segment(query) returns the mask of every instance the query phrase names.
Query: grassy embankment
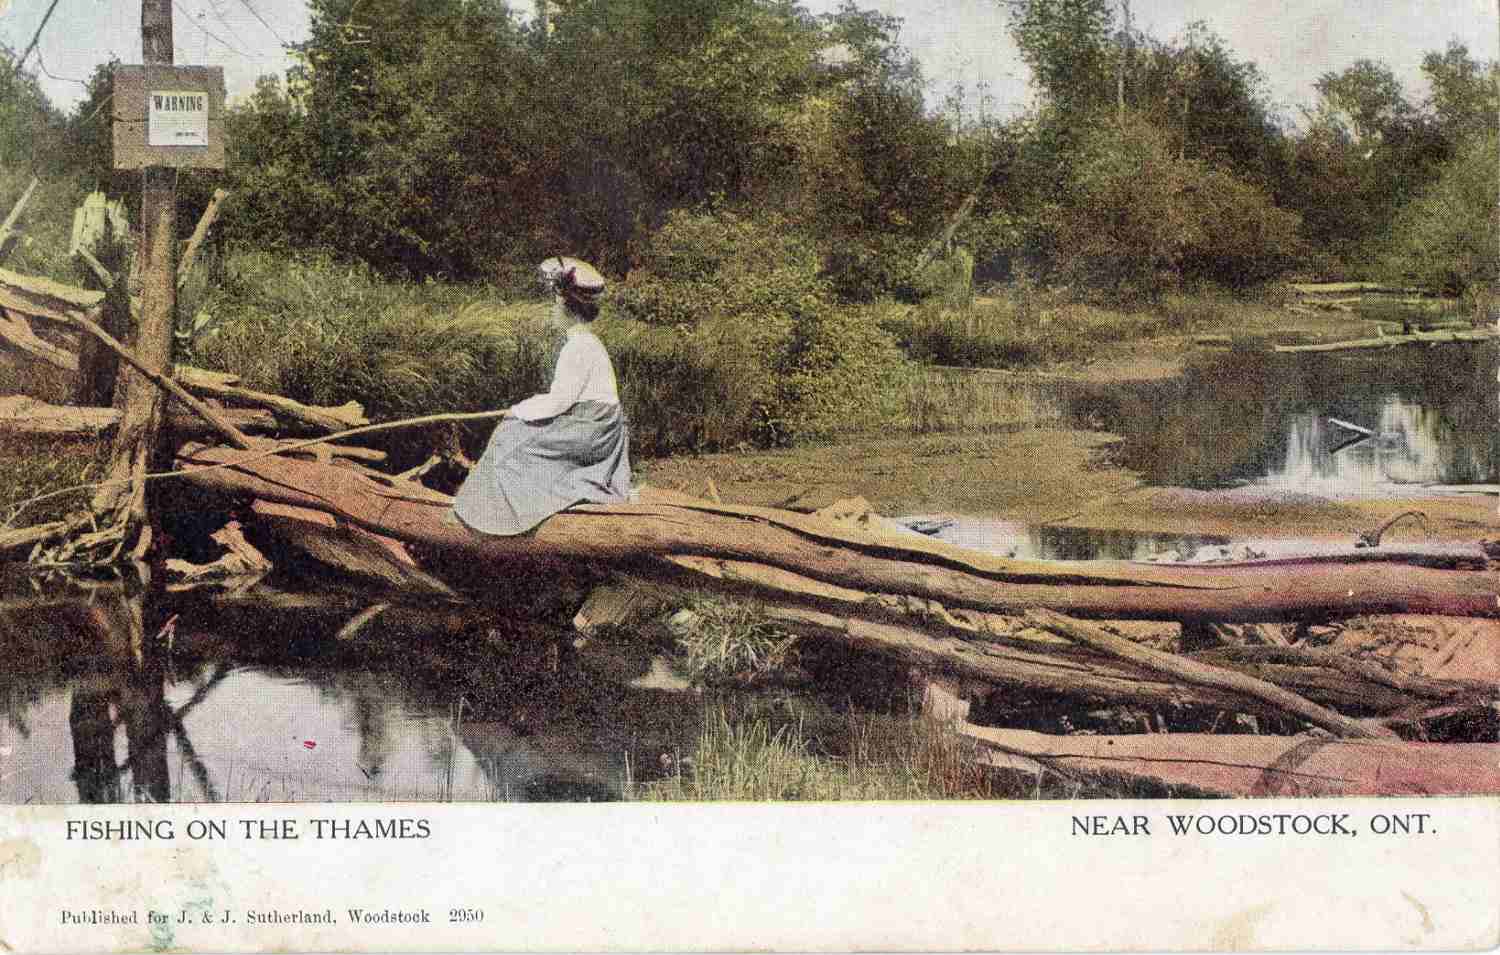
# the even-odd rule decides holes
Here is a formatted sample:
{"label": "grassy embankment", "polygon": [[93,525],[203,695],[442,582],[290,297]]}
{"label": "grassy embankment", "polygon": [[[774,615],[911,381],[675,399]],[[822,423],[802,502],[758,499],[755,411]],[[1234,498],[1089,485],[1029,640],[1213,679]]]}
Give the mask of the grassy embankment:
{"label": "grassy embankment", "polygon": [[[216,288],[194,281],[179,306],[193,337],[179,349],[183,361],[239,374],[246,385],[322,405],[358,400],[376,421],[439,411],[472,411],[503,406],[545,387],[556,342],[546,329],[544,304],[491,288],[384,281],[367,270],[321,258],[294,258],[259,252],[237,252],[218,266],[222,279]],[[926,364],[1032,366],[1084,359],[1113,343],[1152,333],[1178,320],[1046,301],[1030,295],[978,300],[967,308],[883,305],[859,307],[857,319],[884,328],[910,358],[886,370],[876,399],[818,436],[978,433],[1009,429],[1045,416],[1029,395],[968,376],[930,369]],[[606,314],[597,327],[615,359],[633,428],[635,453],[642,461],[679,451],[745,450],[764,435],[752,434],[753,412],[725,410],[754,389],[735,378],[750,371],[707,353],[698,339]],[[93,445],[57,442],[0,452],[0,483],[9,488],[8,501],[86,479],[100,470]],[[46,369],[17,363],[0,369],[0,389],[64,402],[68,390]],[[80,282],[65,260],[52,261],[39,240],[27,268]],[[80,505],[82,494],[27,514],[34,521]]]}

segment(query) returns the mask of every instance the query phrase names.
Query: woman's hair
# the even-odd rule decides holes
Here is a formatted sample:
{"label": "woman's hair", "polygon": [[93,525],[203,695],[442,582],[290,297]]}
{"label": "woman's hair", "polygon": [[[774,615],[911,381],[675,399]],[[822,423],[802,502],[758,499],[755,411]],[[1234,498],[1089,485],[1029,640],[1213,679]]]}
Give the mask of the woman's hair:
{"label": "woman's hair", "polygon": [[591,322],[598,318],[600,311],[600,304],[594,300],[582,300],[569,295],[565,292],[560,293],[566,309],[572,314],[585,322]]}

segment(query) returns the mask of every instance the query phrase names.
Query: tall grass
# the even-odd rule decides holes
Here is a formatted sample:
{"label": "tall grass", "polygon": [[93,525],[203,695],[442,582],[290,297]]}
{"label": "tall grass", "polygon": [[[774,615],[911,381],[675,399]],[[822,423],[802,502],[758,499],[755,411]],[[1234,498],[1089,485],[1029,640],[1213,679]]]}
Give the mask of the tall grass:
{"label": "tall grass", "polygon": [[546,306],[539,303],[502,304],[484,287],[387,282],[363,268],[320,257],[291,258],[264,252],[238,252],[226,263],[224,285],[202,305],[213,317],[216,333],[200,342],[191,358],[201,365],[239,374],[250,387],[274,391],[311,403],[332,405],[358,400],[375,419],[445,410],[464,411],[500,407],[545,388],[559,341],[546,327]]}
{"label": "tall grass", "polygon": [[765,715],[734,714],[721,704],[708,709],[691,756],[675,775],[647,783],[627,782],[627,794],[635,799],[658,801],[864,800],[994,798],[1004,796],[994,777],[972,759],[973,747],[949,726],[924,719],[872,714],[846,715],[840,734],[845,738],[841,753],[821,754],[800,718],[777,720]]}
{"label": "tall grass", "polygon": [[[80,285],[85,273],[68,252],[74,210],[89,191],[82,180],[71,176],[48,174],[38,176],[39,182],[17,224],[18,235],[3,265],[6,269]],[[0,219],[7,215],[23,193],[33,174],[31,169],[18,166],[0,166]]]}
{"label": "tall grass", "polygon": [[770,672],[785,663],[796,638],[778,629],[766,619],[760,608],[752,602],[728,599],[705,593],[672,618],[671,628],[684,658],[684,667],[689,677],[697,682],[709,682]]}
{"label": "tall grass", "polygon": [[920,362],[941,365],[1010,368],[1084,359],[1097,352],[1101,345],[1147,335],[1160,325],[1160,319],[1148,314],[1119,312],[1081,303],[1059,302],[1040,307],[1028,299],[1007,297],[978,299],[969,308],[954,308],[941,304],[929,304],[906,310],[887,310],[881,318],[882,326],[891,333],[911,358]]}
{"label": "tall grass", "polygon": [[1004,432],[1058,422],[1065,415],[1064,400],[1055,389],[1012,376],[990,374],[980,370],[911,366],[902,377],[900,413],[887,421],[885,429],[915,434]]}

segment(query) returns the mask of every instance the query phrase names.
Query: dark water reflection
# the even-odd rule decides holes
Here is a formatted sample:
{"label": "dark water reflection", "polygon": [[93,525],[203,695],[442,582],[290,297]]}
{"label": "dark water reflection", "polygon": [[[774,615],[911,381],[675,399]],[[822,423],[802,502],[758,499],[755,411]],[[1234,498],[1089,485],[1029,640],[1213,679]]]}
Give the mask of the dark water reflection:
{"label": "dark water reflection", "polygon": [[[493,651],[483,650],[439,614],[424,634],[421,609],[393,611],[383,630],[373,625],[356,649],[333,642],[338,620],[358,611],[358,601],[331,614],[314,609],[328,601],[311,596],[262,604],[241,598],[229,609],[210,600],[135,593],[117,586],[72,599],[46,591],[0,601],[0,649],[15,663],[0,674],[0,804],[229,801],[604,800],[620,798],[629,763],[646,769],[693,737],[693,706],[663,707],[660,693],[601,683],[544,641],[504,641]],[[130,607],[144,625],[132,633]]]}
{"label": "dark water reflection", "polygon": [[1089,528],[1041,526],[1019,522],[968,517],[952,518],[919,516],[901,519],[908,525],[944,542],[1018,559],[1057,560],[1068,561],[1106,559],[1125,560],[1146,560],[1171,555],[1176,559],[1189,559],[1203,551],[1229,544],[1229,538],[1211,535],[1162,534],[1129,530],[1109,530]]}
{"label": "dark water reflection", "polygon": [[[1123,435],[1117,459],[1153,485],[1208,489],[1249,484],[1332,497],[1395,496],[1412,493],[1413,485],[1493,483],[1500,460],[1500,430],[1496,423],[1495,371],[1500,349],[1487,345],[1395,349],[1374,353],[1272,355],[1231,353],[1192,367],[1181,378],[1100,386],[1070,386],[1069,412],[1075,423]],[[1376,432],[1376,436],[1336,451],[1353,433],[1328,423],[1334,417]]]}

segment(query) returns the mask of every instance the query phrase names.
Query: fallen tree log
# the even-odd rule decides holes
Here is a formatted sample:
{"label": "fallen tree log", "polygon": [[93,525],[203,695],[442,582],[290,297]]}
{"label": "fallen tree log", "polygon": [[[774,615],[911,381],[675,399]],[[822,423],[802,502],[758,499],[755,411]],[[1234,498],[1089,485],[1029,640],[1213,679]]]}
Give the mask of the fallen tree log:
{"label": "fallen tree log", "polygon": [[1430,332],[1414,332],[1406,334],[1314,344],[1296,345],[1276,345],[1273,350],[1277,353],[1298,353],[1331,352],[1350,350],[1377,349],[1406,344],[1478,343],[1500,339],[1500,331],[1485,328],[1470,331],[1442,330]]}
{"label": "fallen tree log", "polygon": [[0,306],[26,314],[66,322],[76,313],[86,312],[98,306],[104,299],[105,292],[87,290],[46,279],[29,276],[0,268]]}
{"label": "fallen tree log", "polygon": [[205,375],[198,369],[180,369],[175,377],[193,393],[225,401],[239,402],[267,410],[320,432],[335,432],[365,425],[369,423],[362,406],[352,401],[340,406],[312,406],[278,395],[249,389],[224,381],[222,376]]}
{"label": "fallen tree log", "polygon": [[1147,734],[1123,736],[1053,736],[1029,731],[960,724],[960,733],[1007,754],[1026,757],[1064,770],[1082,770],[1231,796],[1344,796],[1475,795],[1500,793],[1500,743],[1427,743],[1386,740],[1345,740],[1313,737],[1183,734]]}
{"label": "fallen tree log", "polygon": [[19,311],[7,308],[0,308],[0,340],[31,359],[41,361],[69,373],[77,373],[79,366],[78,358],[74,354],[39,337]]}
{"label": "fallen tree log", "polygon": [[1047,610],[1032,610],[1027,615],[1027,621],[1111,656],[1128,661],[1188,684],[1221,689],[1268,704],[1345,738],[1374,738],[1395,736],[1393,732],[1354,720],[1312,703],[1277,684],[1251,676],[1149,648],[1106,632],[1099,628]]}
{"label": "fallen tree log", "polygon": [[281,542],[344,574],[401,589],[411,593],[452,599],[457,596],[446,584],[421,569],[400,543],[360,528],[341,523],[323,511],[258,501],[251,507],[259,526],[266,528]]}
{"label": "fallen tree log", "polygon": [[[97,438],[118,424],[121,412],[114,408],[54,405],[23,395],[0,396],[0,433],[11,435],[90,438]],[[219,409],[220,413],[225,420],[246,434],[275,432],[280,429],[277,419],[270,412],[252,409]],[[199,417],[176,407],[167,411],[166,424],[178,438],[200,440],[215,434]]]}
{"label": "fallen tree log", "polygon": [[209,489],[325,511],[365,529],[471,562],[559,556],[610,561],[672,555],[698,556],[755,562],[857,590],[907,594],[974,610],[1017,613],[1030,609],[1054,609],[1074,616],[1111,619],[1271,621],[1403,612],[1500,617],[1496,575],[1487,572],[1434,570],[1381,559],[1356,564],[1305,562],[1286,567],[1274,564],[1154,565],[1114,561],[1086,561],[1069,564],[999,558],[910,535],[882,534],[822,519],[765,508],[729,507],[662,492],[644,495],[638,504],[581,505],[548,519],[533,533],[516,537],[489,537],[443,523],[448,507],[442,495],[405,493],[348,470],[281,458],[247,456],[229,449],[188,447],[178,455],[182,479]]}
{"label": "fallen tree log", "polygon": [[[1033,625],[1021,617],[948,608],[937,602],[905,595],[863,593],[758,564],[673,555],[661,561],[672,569],[652,572],[650,564],[637,564],[633,570],[677,587],[700,588],[705,585],[757,602],[770,620],[801,632],[831,637],[900,661],[1037,693],[1077,693],[1103,700],[1155,706],[1200,705],[1272,712],[1281,709],[1214,691],[1176,679],[1165,679],[1157,669],[1104,655]],[[1420,709],[1431,699],[1486,707],[1500,696],[1500,687],[1456,680],[1432,680],[1351,660],[1329,651],[1291,650],[1280,658],[1270,655],[1276,648],[1244,647],[1194,654],[1179,661],[1201,661],[1287,689],[1319,704],[1382,717]],[[976,654],[983,658],[988,670],[972,667]],[[912,655],[912,646],[919,645],[924,656]],[[870,627],[866,624],[892,624],[893,628]],[[931,638],[947,638],[952,642],[932,643]],[[1006,669],[995,669],[996,661],[1005,661]]]}
{"label": "fallen tree log", "polygon": [[1412,287],[1398,287],[1383,285],[1376,282],[1354,282],[1318,283],[1294,283],[1289,286],[1300,295],[1345,295],[1349,293],[1407,294],[1422,294],[1425,290]]}

